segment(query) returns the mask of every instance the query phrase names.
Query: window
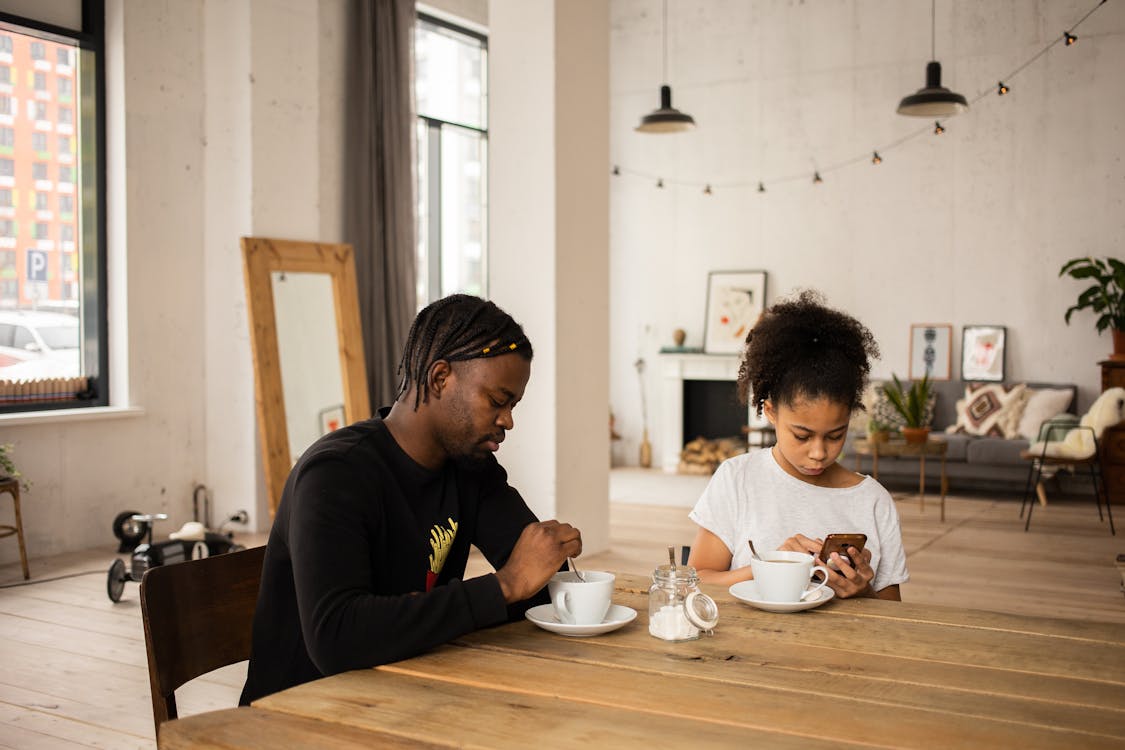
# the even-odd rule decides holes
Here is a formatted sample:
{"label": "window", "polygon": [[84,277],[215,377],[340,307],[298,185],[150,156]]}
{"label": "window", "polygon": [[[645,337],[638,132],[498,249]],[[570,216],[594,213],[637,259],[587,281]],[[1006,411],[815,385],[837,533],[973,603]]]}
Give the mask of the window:
{"label": "window", "polygon": [[[15,59],[6,58],[19,99],[0,100],[0,113],[25,115],[35,121],[4,122],[17,130],[14,147],[0,158],[0,207],[15,202],[16,214],[0,221],[0,233],[12,239],[0,251],[13,251],[15,258],[0,255],[0,322],[9,323],[16,316],[27,318],[26,326],[37,335],[56,328],[66,334],[66,346],[35,362],[0,363],[0,383],[19,378],[72,378],[75,398],[48,402],[0,403],[0,412],[29,411],[106,405],[108,401],[108,350],[106,346],[105,181],[104,59],[103,40],[105,0],[83,0],[82,29],[74,32],[54,25],[48,19],[16,16],[4,12],[0,51],[16,49]],[[65,102],[57,106],[32,97],[25,108],[23,93],[34,86],[40,97],[56,93]],[[49,181],[57,177],[69,192],[54,192]],[[39,3],[21,3],[27,14],[38,14]],[[52,161],[55,147],[61,163]],[[27,209],[52,211],[37,215]],[[27,62],[26,49],[34,63]]]}
{"label": "window", "polygon": [[11,83],[11,66],[7,65],[0,65],[0,83],[9,84]]}
{"label": "window", "polygon": [[13,128],[4,126],[6,127],[0,127],[0,146],[6,147],[10,147],[14,146],[15,139],[14,130]]}
{"label": "window", "polygon": [[0,271],[13,271],[16,269],[17,261],[17,254],[15,250],[0,250]]}
{"label": "window", "polygon": [[487,262],[487,40],[481,34],[420,14],[415,27],[415,94],[418,117],[416,137],[418,196],[417,299],[419,307],[452,292],[486,295]]}
{"label": "window", "polygon": [[13,114],[13,105],[12,98],[7,95],[0,95],[0,114],[9,115]]}

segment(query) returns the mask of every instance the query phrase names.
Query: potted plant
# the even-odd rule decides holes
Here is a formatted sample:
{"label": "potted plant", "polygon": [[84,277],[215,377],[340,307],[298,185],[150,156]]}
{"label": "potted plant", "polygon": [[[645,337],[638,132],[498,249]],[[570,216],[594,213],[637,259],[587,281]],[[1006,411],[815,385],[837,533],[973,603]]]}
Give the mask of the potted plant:
{"label": "potted plant", "polygon": [[912,382],[908,388],[904,388],[897,376],[892,374],[893,384],[885,384],[883,388],[888,400],[894,408],[903,418],[905,425],[902,429],[903,438],[909,443],[923,443],[927,441],[930,430],[927,411],[932,385],[927,375],[919,381]]}
{"label": "potted plant", "polygon": [[1073,278],[1091,280],[1093,284],[1080,293],[1075,304],[1068,308],[1065,314],[1065,321],[1069,325],[1072,314],[1077,311],[1089,309],[1098,315],[1095,325],[1099,334],[1109,327],[1113,335],[1113,359],[1125,361],[1125,263],[1115,258],[1096,259],[1091,257],[1071,259],[1061,267],[1059,276],[1068,275]]}
{"label": "potted plant", "polygon": [[889,440],[890,428],[882,422],[874,418],[868,420],[867,429],[867,434],[868,440],[874,443],[884,443]]}
{"label": "potted plant", "polygon": [[0,443],[0,477],[7,477],[18,480],[23,490],[29,492],[31,483],[22,477],[21,473],[16,467],[12,458],[12,454],[14,450],[14,444],[10,443]]}

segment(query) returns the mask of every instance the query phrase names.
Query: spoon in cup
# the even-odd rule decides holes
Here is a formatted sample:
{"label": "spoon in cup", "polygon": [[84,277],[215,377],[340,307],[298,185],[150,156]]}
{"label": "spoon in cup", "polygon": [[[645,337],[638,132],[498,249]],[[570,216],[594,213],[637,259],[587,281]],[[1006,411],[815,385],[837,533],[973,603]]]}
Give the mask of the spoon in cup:
{"label": "spoon in cup", "polygon": [[753,557],[761,562],[762,558],[756,553],[752,539],[748,539],[749,546]]}
{"label": "spoon in cup", "polygon": [[570,567],[575,576],[582,582],[586,582],[586,580],[575,564],[573,558],[568,557],[567,559]]}

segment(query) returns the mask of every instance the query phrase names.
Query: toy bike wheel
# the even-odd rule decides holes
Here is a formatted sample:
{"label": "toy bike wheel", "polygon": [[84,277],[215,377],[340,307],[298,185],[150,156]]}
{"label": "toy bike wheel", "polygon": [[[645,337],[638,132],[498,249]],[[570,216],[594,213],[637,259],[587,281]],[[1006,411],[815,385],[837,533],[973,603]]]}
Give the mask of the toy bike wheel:
{"label": "toy bike wheel", "polygon": [[125,564],[119,557],[111,565],[108,572],[107,583],[107,593],[110,600],[116,603],[120,601],[124,588],[125,583],[129,578],[125,571]]}

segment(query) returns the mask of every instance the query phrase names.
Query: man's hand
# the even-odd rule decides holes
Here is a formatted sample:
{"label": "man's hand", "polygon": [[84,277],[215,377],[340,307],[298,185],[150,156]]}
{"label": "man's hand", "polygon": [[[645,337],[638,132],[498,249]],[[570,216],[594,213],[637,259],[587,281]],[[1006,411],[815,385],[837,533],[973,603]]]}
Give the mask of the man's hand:
{"label": "man's hand", "polygon": [[567,557],[576,557],[581,554],[582,546],[580,531],[569,524],[561,523],[555,520],[529,524],[524,528],[506,564],[496,573],[506,602],[512,603],[529,598],[539,591],[560,568]]}

